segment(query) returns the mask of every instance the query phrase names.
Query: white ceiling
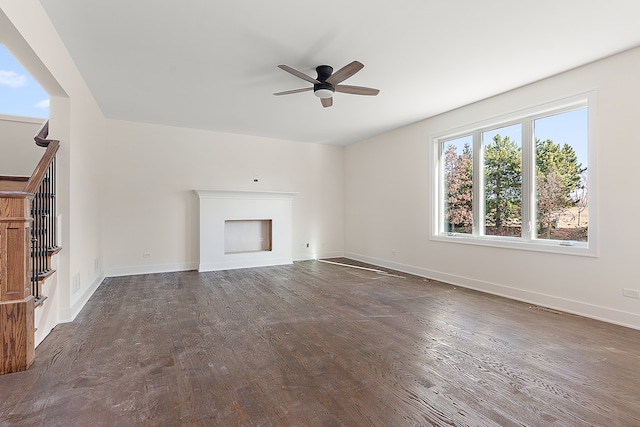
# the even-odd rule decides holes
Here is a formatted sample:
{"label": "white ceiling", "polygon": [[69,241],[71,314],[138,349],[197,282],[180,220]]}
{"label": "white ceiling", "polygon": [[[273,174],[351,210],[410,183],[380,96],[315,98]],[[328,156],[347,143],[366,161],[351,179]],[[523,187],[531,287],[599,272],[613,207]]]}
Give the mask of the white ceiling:
{"label": "white ceiling", "polygon": [[[344,145],[459,107],[640,45],[640,1],[636,0],[417,0],[266,0],[40,0],[66,45],[104,114],[111,118],[300,141]],[[324,109],[312,92],[275,97],[272,93],[311,85],[277,68],[283,63],[315,77],[315,66],[327,63],[337,69],[357,59],[366,67],[343,84],[375,87],[381,90],[377,98],[336,93],[333,107]]]}

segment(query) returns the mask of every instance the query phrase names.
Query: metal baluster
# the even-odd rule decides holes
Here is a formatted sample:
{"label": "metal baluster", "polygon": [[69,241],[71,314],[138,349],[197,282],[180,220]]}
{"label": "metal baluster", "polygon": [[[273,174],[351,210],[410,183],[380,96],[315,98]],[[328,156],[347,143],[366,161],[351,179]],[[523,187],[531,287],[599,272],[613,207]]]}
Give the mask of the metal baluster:
{"label": "metal baluster", "polygon": [[44,239],[42,231],[43,229],[43,220],[42,216],[43,210],[42,185],[41,185],[37,195],[38,201],[38,216],[37,214],[38,222],[37,250],[38,258],[38,267],[37,274],[38,286],[37,284],[38,292],[38,297],[40,292],[40,284],[39,277],[44,268],[42,257],[42,248]]}
{"label": "metal baluster", "polygon": [[43,256],[43,250],[46,246],[45,221],[45,205],[46,201],[44,195],[45,187],[46,185],[44,180],[40,187],[39,195],[40,201],[40,217],[39,215],[40,226],[39,233],[38,250],[40,261],[40,267],[39,272],[46,272],[46,260]]}
{"label": "metal baluster", "polygon": [[42,233],[43,237],[41,247],[41,253],[43,265],[43,272],[47,272],[49,268],[49,265],[47,253],[48,246],[47,231],[48,199],[47,201],[48,195],[47,190],[48,184],[47,180],[48,180],[47,174],[45,174],[45,180],[42,184],[42,190],[41,194],[42,200]]}
{"label": "metal baluster", "polygon": [[51,215],[50,219],[51,235],[51,249],[56,248],[58,245],[56,241],[56,178],[56,158],[54,157],[50,167],[51,169]]}
{"label": "metal baluster", "polygon": [[52,228],[53,244],[52,246],[57,249],[58,244],[57,240],[56,219],[56,184],[57,186],[56,179],[56,160],[54,156],[51,164],[52,172],[52,216],[51,214]]}
{"label": "metal baluster", "polygon": [[35,259],[34,273],[35,290],[34,295],[37,299],[39,290],[38,276],[40,267],[40,258],[38,250],[40,237],[39,234],[39,198],[37,193],[34,197],[34,206],[35,206],[33,218],[34,234],[34,241],[35,239],[34,247]]}
{"label": "metal baluster", "polygon": [[37,255],[36,248],[37,246],[35,217],[37,216],[36,207],[36,201],[35,196],[31,203],[31,215],[33,219],[32,223],[31,234],[31,273],[32,291],[32,295],[37,298],[38,294],[36,293],[38,292],[37,279],[36,280],[35,275],[37,268]]}
{"label": "metal baluster", "polygon": [[42,233],[43,237],[41,247],[41,252],[44,268],[42,269],[46,272],[49,268],[48,258],[46,255],[46,251],[48,247],[48,232],[47,228],[48,222],[47,218],[48,212],[48,170],[45,174],[45,178],[42,184],[42,214]]}
{"label": "metal baluster", "polygon": [[48,217],[48,224],[47,228],[48,232],[48,248],[53,250],[54,246],[53,226],[53,222],[52,209],[54,204],[53,193],[54,193],[53,186],[53,163],[49,167],[49,182],[48,187],[49,185],[48,212],[49,216]]}
{"label": "metal baluster", "polygon": [[58,240],[58,215],[56,210],[56,206],[58,203],[57,197],[58,191],[58,180],[56,176],[58,167],[56,165],[56,159],[54,156],[52,165],[53,167],[53,240],[57,249],[59,243]]}
{"label": "metal baluster", "polygon": [[46,173],[42,184],[43,190],[43,210],[42,214],[44,231],[44,248],[48,248],[49,244],[48,227],[48,203],[49,181],[49,167]]}
{"label": "metal baluster", "polygon": [[50,172],[52,167],[47,168],[46,179],[46,197],[45,202],[46,208],[44,212],[44,219],[46,230],[46,242],[45,246],[46,252],[44,253],[47,265],[47,270],[51,270],[50,259],[48,255],[48,251],[51,247],[50,222],[50,209],[51,203],[50,198],[51,190],[50,186],[51,176]]}

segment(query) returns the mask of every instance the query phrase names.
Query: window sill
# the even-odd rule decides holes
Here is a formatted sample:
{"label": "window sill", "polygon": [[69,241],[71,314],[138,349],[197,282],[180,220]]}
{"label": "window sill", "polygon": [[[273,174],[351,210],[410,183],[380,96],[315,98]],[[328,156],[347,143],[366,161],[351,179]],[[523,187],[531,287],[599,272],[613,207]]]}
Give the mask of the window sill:
{"label": "window sill", "polygon": [[576,256],[597,257],[595,245],[584,242],[552,240],[534,240],[527,241],[520,238],[514,237],[482,236],[475,236],[459,233],[446,233],[448,234],[431,235],[430,239],[436,241],[452,243],[520,250],[568,255]]}

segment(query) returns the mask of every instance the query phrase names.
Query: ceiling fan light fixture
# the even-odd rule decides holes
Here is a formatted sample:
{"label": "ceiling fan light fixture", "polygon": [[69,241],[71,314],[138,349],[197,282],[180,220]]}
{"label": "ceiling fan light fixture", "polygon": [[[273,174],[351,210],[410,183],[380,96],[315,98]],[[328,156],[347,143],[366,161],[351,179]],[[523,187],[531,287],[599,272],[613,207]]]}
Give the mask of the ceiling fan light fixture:
{"label": "ceiling fan light fixture", "polygon": [[323,99],[332,97],[334,93],[335,92],[329,89],[318,89],[314,91],[314,94],[318,97]]}
{"label": "ceiling fan light fixture", "polygon": [[315,79],[308,75],[284,64],[278,65],[278,68],[294,76],[313,84],[313,88],[309,87],[300,89],[296,89],[274,93],[275,96],[292,94],[309,91],[313,89],[315,96],[321,99],[321,103],[324,108],[333,106],[333,96],[335,92],[345,93],[349,94],[374,96],[378,94],[379,90],[373,88],[339,84],[352,76],[365,66],[358,61],[354,61],[333,73],[333,67],[326,65],[321,65],[315,68],[318,76]]}

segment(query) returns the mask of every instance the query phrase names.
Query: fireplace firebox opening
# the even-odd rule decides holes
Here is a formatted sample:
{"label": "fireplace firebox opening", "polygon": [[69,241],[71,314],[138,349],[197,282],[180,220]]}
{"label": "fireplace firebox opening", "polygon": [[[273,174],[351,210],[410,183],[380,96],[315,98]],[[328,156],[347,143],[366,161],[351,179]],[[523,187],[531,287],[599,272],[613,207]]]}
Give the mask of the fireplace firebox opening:
{"label": "fireplace firebox opening", "polygon": [[250,219],[248,220],[225,220],[224,233],[224,239],[225,243],[224,250],[225,254],[243,253],[252,252],[268,252],[272,251],[272,219]]}

